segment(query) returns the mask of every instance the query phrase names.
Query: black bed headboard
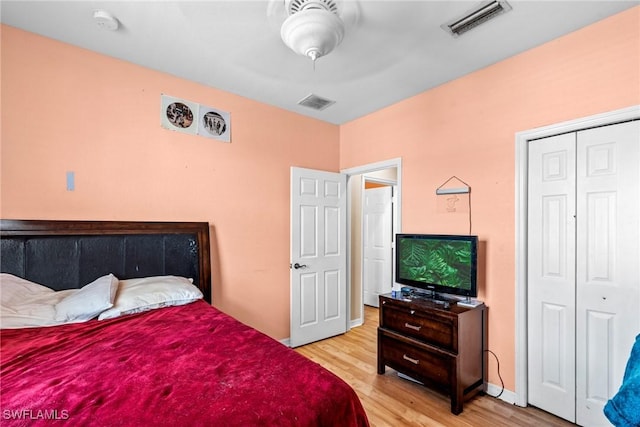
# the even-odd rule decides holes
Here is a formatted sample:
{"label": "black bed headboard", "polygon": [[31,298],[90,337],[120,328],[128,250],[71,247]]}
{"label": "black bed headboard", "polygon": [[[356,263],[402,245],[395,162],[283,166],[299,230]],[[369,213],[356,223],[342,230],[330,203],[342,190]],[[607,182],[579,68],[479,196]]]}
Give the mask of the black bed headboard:
{"label": "black bed headboard", "polygon": [[192,278],[203,293],[205,300],[211,303],[211,282],[209,224],[205,222],[143,222],[97,221],[4,220],[0,221],[0,270],[50,287],[57,290],[78,288],[106,274],[112,273],[120,279],[125,279],[159,275],[174,275]]}

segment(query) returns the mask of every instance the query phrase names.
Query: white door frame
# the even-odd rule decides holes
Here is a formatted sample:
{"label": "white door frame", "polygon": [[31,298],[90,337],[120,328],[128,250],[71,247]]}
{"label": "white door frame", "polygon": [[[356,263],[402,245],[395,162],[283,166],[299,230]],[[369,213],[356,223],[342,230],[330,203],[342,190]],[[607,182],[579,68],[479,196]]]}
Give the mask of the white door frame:
{"label": "white door frame", "polygon": [[[395,196],[396,201],[394,213],[396,214],[396,220],[397,228],[396,232],[401,232],[402,228],[401,222],[402,192],[402,158],[396,158],[387,160],[346,169],[341,170],[342,173],[347,175],[347,186],[350,179],[355,175],[360,175],[379,171],[392,168],[396,168],[397,176],[395,188],[397,189]],[[349,287],[347,307],[347,317],[351,320],[351,314],[350,310],[351,304],[351,292],[353,285],[350,280],[352,268],[351,257],[352,248],[351,247],[351,232],[350,219],[347,222],[347,275],[349,283]],[[352,206],[352,198],[349,191],[347,198],[347,218],[351,218]],[[364,319],[364,315],[362,315],[361,324]],[[363,314],[364,307],[360,310]],[[363,291],[361,284],[361,292]]]}
{"label": "white door frame", "polygon": [[570,132],[632,120],[640,119],[640,105],[626,108],[524,131],[516,133],[515,146],[515,220],[516,224],[515,251],[516,311],[515,328],[515,390],[514,403],[519,406],[527,406],[528,398],[528,381],[527,336],[528,331],[527,318],[527,211],[528,141],[560,134]]}

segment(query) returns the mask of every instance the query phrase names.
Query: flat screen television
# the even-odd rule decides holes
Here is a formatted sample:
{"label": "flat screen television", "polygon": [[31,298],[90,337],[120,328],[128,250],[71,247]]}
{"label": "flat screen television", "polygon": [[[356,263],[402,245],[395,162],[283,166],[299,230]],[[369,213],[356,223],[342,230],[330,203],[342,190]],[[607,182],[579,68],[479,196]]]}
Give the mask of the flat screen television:
{"label": "flat screen television", "polygon": [[471,299],[477,297],[477,253],[478,241],[477,236],[465,235],[400,234],[396,234],[396,283],[424,290],[432,291],[431,296],[436,299],[441,299],[442,294],[448,294],[461,295]]}

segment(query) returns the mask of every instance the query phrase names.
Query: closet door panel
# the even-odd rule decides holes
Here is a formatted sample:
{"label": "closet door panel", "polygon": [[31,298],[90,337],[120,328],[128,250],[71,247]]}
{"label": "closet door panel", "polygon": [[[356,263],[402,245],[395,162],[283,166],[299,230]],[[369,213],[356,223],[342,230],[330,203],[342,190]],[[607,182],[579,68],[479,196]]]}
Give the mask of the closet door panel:
{"label": "closet door panel", "polygon": [[577,172],[576,206],[577,210],[576,265],[576,422],[581,425],[610,425],[601,411],[608,399],[614,395],[620,385],[632,343],[640,328],[640,235],[640,122],[636,121],[582,131],[577,134]]}
{"label": "closet door panel", "polygon": [[533,405],[573,422],[575,418],[575,191],[575,134],[568,134],[529,142],[528,238],[528,324],[529,402]]}

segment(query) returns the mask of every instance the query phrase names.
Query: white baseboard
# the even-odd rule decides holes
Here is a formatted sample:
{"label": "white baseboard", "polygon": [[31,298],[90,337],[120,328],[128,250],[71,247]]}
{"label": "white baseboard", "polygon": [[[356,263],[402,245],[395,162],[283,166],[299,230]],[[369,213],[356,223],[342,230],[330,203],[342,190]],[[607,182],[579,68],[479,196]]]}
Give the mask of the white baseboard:
{"label": "white baseboard", "polygon": [[485,393],[490,396],[495,397],[506,402],[511,404],[515,404],[516,400],[516,396],[515,392],[505,389],[503,390],[501,386],[495,385],[490,383],[486,383],[486,388]]}
{"label": "white baseboard", "polygon": [[291,347],[290,341],[290,337],[286,337],[288,338],[281,339],[280,342],[284,345],[288,347]]}
{"label": "white baseboard", "polygon": [[350,328],[358,327],[363,325],[363,318],[357,318],[359,319],[351,320],[350,323]]}

